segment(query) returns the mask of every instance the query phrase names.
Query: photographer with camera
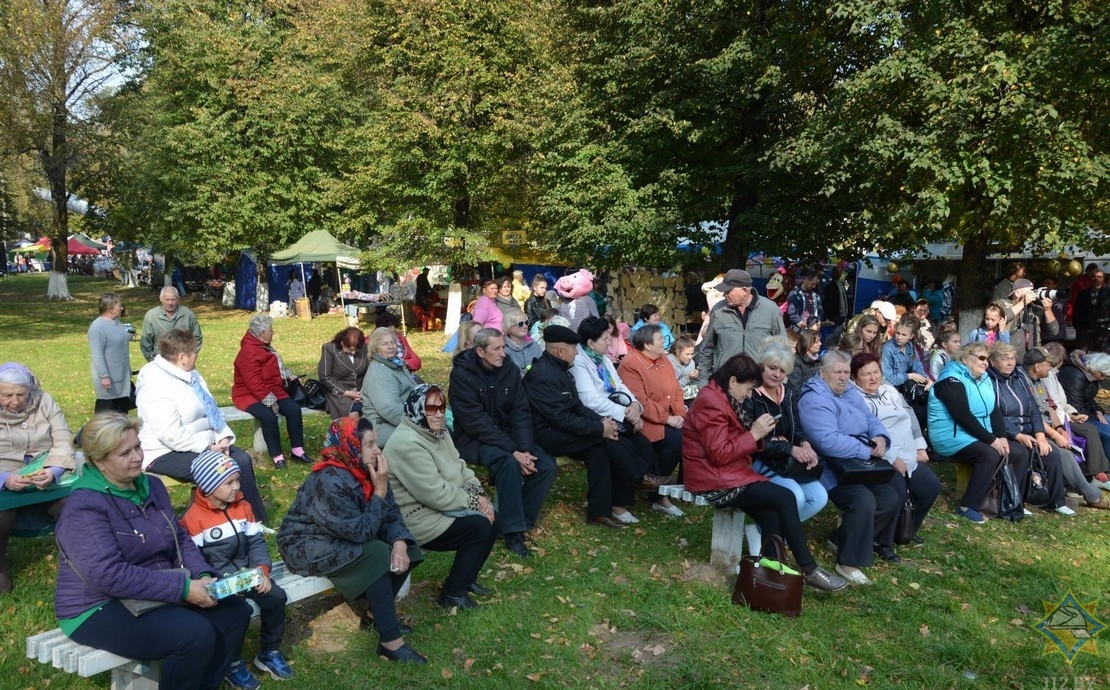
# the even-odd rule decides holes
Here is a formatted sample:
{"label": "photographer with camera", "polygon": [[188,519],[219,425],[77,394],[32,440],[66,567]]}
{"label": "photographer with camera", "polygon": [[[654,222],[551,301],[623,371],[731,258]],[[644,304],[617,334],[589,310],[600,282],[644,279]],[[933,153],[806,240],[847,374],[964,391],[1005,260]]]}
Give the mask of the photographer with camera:
{"label": "photographer with camera", "polygon": [[1013,287],[1007,299],[998,300],[1005,309],[1006,322],[1011,330],[1011,343],[1017,351],[1017,359],[1022,358],[1027,350],[1042,344],[1042,338],[1055,338],[1060,332],[1060,325],[1052,308],[1052,300],[1058,291],[1050,291],[1043,288],[1035,288],[1030,280],[1023,278],[1013,281]]}

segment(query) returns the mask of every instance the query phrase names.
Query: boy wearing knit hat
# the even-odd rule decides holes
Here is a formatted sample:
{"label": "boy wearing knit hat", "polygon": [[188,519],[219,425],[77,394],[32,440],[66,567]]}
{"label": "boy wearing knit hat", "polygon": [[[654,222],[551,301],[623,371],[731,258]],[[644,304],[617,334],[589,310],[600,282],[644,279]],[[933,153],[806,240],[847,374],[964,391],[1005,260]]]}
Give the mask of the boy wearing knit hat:
{"label": "boy wearing knit hat", "polygon": [[[244,568],[260,567],[264,574],[263,583],[243,595],[256,602],[261,611],[261,649],[253,665],[278,680],[288,679],[294,674],[279,649],[285,626],[286,593],[269,579],[271,565],[261,523],[256,520],[252,510],[239,489],[239,469],[235,461],[219,452],[205,450],[191,463],[191,472],[196,486],[191,503],[180,522],[215,571],[221,577],[230,575]],[[258,689],[261,685],[239,657],[230,667],[226,680],[233,687],[250,690]]]}

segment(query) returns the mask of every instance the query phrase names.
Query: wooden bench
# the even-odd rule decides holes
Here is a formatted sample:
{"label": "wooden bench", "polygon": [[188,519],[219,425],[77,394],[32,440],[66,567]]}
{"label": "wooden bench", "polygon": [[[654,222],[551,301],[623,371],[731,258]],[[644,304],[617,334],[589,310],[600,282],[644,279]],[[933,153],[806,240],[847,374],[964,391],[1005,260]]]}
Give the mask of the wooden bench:
{"label": "wooden bench", "polygon": [[[746,524],[746,514],[738,510],[714,507],[711,544],[710,564],[731,574],[737,574],[743,554],[744,539],[746,534],[749,545],[749,554],[758,555],[761,549],[761,534],[758,527],[754,522]],[[670,498],[701,506],[710,505],[703,497],[687,491],[683,484],[661,486],[658,493]]]}
{"label": "wooden bench", "polygon": [[[47,663],[68,673],[74,673],[81,677],[90,677],[111,670],[111,689],[116,690],[154,690],[158,689],[159,662],[135,660],[113,654],[106,651],[78,644],[65,636],[59,628],[26,638],[26,657]],[[332,583],[325,577],[301,576],[286,570],[283,562],[279,561],[273,564],[271,579],[287,593],[289,603],[300,601],[332,589]],[[252,617],[260,616],[260,612],[256,604],[248,598],[247,602],[252,608]],[[400,597],[407,592],[407,584]]]}
{"label": "wooden bench", "polygon": [[[255,426],[255,430],[252,447],[254,451],[261,453],[267,453],[267,447],[262,433],[260,421],[248,413],[233,406],[220,407],[220,410],[227,422],[253,420]],[[326,414],[327,411],[301,407],[302,416],[309,415]],[[278,414],[279,423],[284,417]]]}

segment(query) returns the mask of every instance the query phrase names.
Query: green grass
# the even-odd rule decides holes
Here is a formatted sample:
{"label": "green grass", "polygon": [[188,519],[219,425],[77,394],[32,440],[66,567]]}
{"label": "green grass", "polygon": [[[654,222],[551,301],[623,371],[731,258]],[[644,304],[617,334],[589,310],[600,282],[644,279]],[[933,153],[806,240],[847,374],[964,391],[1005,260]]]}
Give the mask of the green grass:
{"label": "green grass", "polygon": [[[995,520],[979,528],[951,516],[954,472],[949,464],[936,467],[947,489],[924,528],[925,546],[901,548],[904,564],[876,566],[868,572],[877,584],[826,596],[807,590],[802,617],[794,620],[755,613],[729,603],[730,585],[723,577],[695,577],[709,555],[711,512],[689,507],[685,519],[672,520],[638,505],[639,526],[620,533],[584,525],[584,474],[577,465],[561,469],[538,536],[539,556],[522,565],[497,546],[482,577],[498,594],[479,610],[451,616],[431,603],[449,564],[449,555],[432,553],[416,572],[413,592],[401,605],[402,614],[416,625],[409,641],[430,659],[427,668],[401,667],[373,657],[376,636],[358,632],[354,616],[333,597],[293,605],[285,649],[297,672],[290,688],[516,688],[521,687],[740,688],[1090,688],[1110,686],[1110,634],[1104,635],[1098,656],[1082,654],[1070,668],[1059,654],[1043,656],[1044,638],[1029,627],[1043,616],[1042,600],[1057,601],[1070,588],[1082,602],[1106,597],[1110,556],[1105,542],[1110,515],[1085,509],[1072,519],[1040,514],[1017,526]],[[93,398],[85,333],[101,291],[113,289],[113,283],[71,277],[72,303],[47,302],[45,276],[12,276],[0,282],[0,359],[25,361],[62,405],[74,429],[92,414]],[[54,545],[51,539],[13,540],[10,550],[16,589],[0,601],[0,688],[104,688],[108,678],[80,679],[24,658],[24,637],[53,627]],[[233,359],[250,315],[189,296],[184,302],[196,311],[206,334],[199,365],[219,402],[229,402]],[[275,345],[296,372],[314,373],[320,345],[344,325],[338,316],[304,322],[290,319],[277,322]],[[276,527],[306,470],[295,466],[281,474],[260,465],[259,479]],[[448,357],[439,351],[443,335],[414,333],[409,338],[426,363],[421,373],[428,381],[446,383]],[[122,292],[129,319],[138,325],[145,310],[157,303],[154,292],[143,289]],[[836,521],[831,506],[806,525],[814,549]],[[309,452],[318,453],[326,420],[306,416]],[[243,445],[250,446],[250,423],[235,423]],[[251,630],[244,653],[257,650],[257,632]],[[1099,618],[1110,623],[1110,607],[1099,603]],[[175,503],[184,505],[184,488],[176,488]],[[136,369],[142,360],[135,344],[132,361]],[[829,555],[815,550],[821,563],[830,564]]]}

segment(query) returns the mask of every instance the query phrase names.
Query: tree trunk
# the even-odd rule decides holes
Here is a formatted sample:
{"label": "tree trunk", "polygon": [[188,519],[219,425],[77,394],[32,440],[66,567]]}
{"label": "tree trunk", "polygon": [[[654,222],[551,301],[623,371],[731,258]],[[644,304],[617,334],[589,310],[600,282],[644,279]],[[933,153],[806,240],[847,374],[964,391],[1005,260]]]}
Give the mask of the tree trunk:
{"label": "tree trunk", "polygon": [[959,309],[959,331],[965,335],[977,328],[981,321],[986,300],[983,298],[986,287],[986,282],[990,277],[984,270],[989,249],[989,234],[985,231],[980,231],[963,246],[963,255],[958,267],[957,278],[957,305]]}
{"label": "tree trunk", "polygon": [[41,156],[50,188],[54,210],[54,231],[51,243],[51,272],[47,293],[47,298],[68,300],[73,299],[68,290],[67,274],[68,262],[68,214],[67,167],[68,163],[67,138],[68,114],[62,105],[54,104],[50,152],[43,150]]}
{"label": "tree trunk", "polygon": [[752,236],[750,232],[745,232],[741,229],[738,219],[748,210],[754,207],[758,201],[755,195],[745,187],[742,179],[738,178],[736,182],[736,188],[729,208],[727,233],[722,246],[723,271],[734,268],[746,268],[748,252],[760,248],[747,246],[751,243]]}

